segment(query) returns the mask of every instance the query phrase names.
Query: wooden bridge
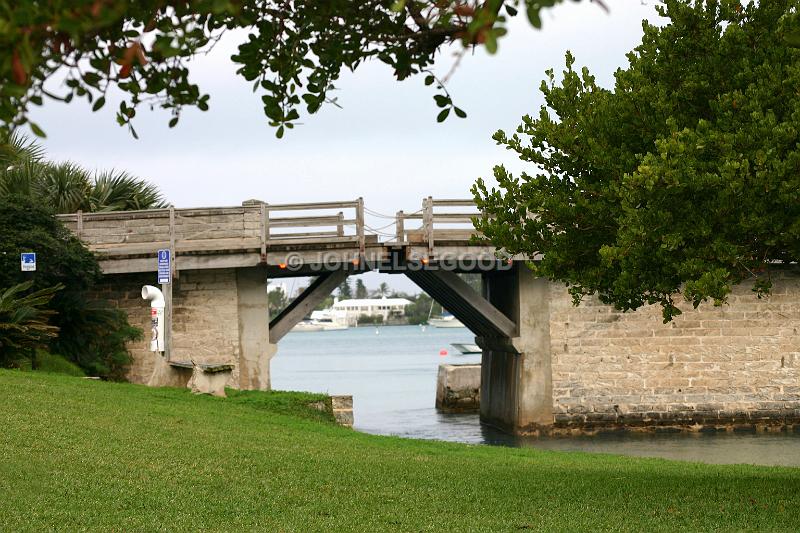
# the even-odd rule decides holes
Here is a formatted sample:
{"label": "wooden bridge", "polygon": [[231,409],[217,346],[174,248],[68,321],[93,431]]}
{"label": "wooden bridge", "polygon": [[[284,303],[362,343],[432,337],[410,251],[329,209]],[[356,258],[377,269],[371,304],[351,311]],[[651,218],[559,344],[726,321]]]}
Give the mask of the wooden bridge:
{"label": "wooden bridge", "polygon": [[[797,376],[783,356],[797,352],[797,336],[789,334],[798,327],[798,274],[787,271],[776,283],[774,302],[742,303],[743,287],[733,303],[747,309],[748,328],[740,327],[742,311],[686,306],[683,319],[664,326],[659,313],[646,310],[622,314],[596,302],[575,309],[564,286],[537,277],[516,258],[498,260],[494,248],[475,234],[471,220],[480,214],[472,201],[425,198],[418,211],[382,215],[368,209],[360,198],[353,201],[274,205],[251,199],[236,207],[156,210],[63,215],[58,217],[98,255],[104,274],[96,295],[127,313],[132,324],[150,332],[150,314],[140,295],[142,284],[154,284],[158,249],[172,250],[173,282],[161,287],[165,296],[166,354],[150,352],[148,338],[128,346],[134,358],[129,377],[132,381],[154,385],[187,385],[187,370],[229,368],[224,384],[245,389],[270,389],[270,358],[277,352],[279,340],[351,275],[371,270],[406,275],[471,329],[482,350],[480,420],[513,432],[570,431],[577,427],[616,427],[620,424],[684,426],[738,424],[745,420],[765,420],[776,424],[800,421],[800,392],[775,392],[775,383],[794,384]],[[270,316],[267,280],[274,277],[311,277],[311,282],[278,316]],[[481,272],[482,294],[475,292],[456,272]],[[701,398],[704,406],[719,401],[720,408],[696,410],[691,398]],[[756,375],[765,388],[755,390],[750,384]],[[685,365],[676,364],[673,353],[680,353]],[[718,394],[702,383],[714,383]]]}
{"label": "wooden bridge", "polygon": [[[529,286],[519,281],[529,269],[518,268],[517,261],[497,258],[495,248],[474,232],[473,219],[481,215],[472,200],[424,198],[418,211],[383,215],[365,208],[362,198],[341,202],[271,204],[258,200],[246,200],[241,206],[68,214],[57,217],[97,255],[106,281],[99,296],[125,310],[133,323],[150,331],[149,315],[139,295],[142,285],[154,283],[158,250],[170,249],[173,282],[162,286],[165,298],[166,354],[150,353],[147,341],[130,347],[134,360],[130,379],[153,385],[185,385],[184,364],[234,367],[229,385],[247,389],[270,389],[269,361],[277,351],[277,342],[336,289],[350,275],[372,270],[408,276],[473,331],[487,361],[485,419],[514,427],[539,415],[528,407],[522,423],[512,407],[521,395],[517,387],[523,369],[518,362],[533,329],[524,309]],[[312,283],[277,316],[269,317],[267,283],[269,278],[313,276]],[[483,277],[483,295],[472,289],[456,272],[480,272]],[[383,222],[367,224],[367,218]]]}
{"label": "wooden bridge", "polygon": [[375,230],[365,223],[365,206],[361,198],[352,201],[292,204],[270,204],[256,200],[245,201],[241,206],[179,209],[171,208],[123,212],[76,213],[58,216],[99,258],[103,273],[110,274],[156,271],[156,250],[170,248],[175,271],[222,268],[241,268],[267,264],[271,277],[307,275],[320,270],[320,266],[350,263],[364,270],[379,268],[393,260],[403,263],[410,261],[428,262],[446,260],[495,261],[495,249],[486,243],[481,242],[472,227],[472,219],[480,214],[472,200],[435,199],[428,197],[423,200],[421,209],[412,213],[397,212],[389,224]]}

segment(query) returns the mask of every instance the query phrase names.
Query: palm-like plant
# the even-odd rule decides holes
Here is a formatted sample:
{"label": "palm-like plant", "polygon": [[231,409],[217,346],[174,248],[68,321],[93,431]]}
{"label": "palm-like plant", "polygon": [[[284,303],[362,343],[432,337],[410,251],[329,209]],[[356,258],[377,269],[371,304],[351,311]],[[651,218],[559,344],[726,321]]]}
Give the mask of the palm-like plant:
{"label": "palm-like plant", "polygon": [[91,193],[92,185],[87,171],[73,162],[63,162],[61,163],[47,163],[39,169],[38,175],[31,177],[35,187],[35,195],[44,200],[56,213],[73,213],[79,210],[90,211],[87,199]]}
{"label": "palm-like plant", "polygon": [[378,287],[375,292],[375,295],[382,298],[387,296],[389,294],[390,290],[390,289],[387,283],[383,282],[378,286]]}
{"label": "palm-like plant", "polygon": [[44,148],[29,139],[16,133],[12,133],[5,136],[0,143],[0,169],[8,169],[8,167],[20,162],[28,160],[37,161],[44,161]]}
{"label": "palm-like plant", "polygon": [[55,163],[46,161],[42,147],[24,137],[13,133],[0,140],[0,195],[20,195],[30,197],[58,213],[71,213],[80,210],[89,212],[149,209],[169,206],[156,186],[122,171],[97,172],[93,175],[81,166],[70,162]]}
{"label": "palm-like plant", "polygon": [[33,282],[29,281],[12,287],[0,292],[0,357],[0,361],[5,362],[17,355],[22,355],[33,352],[36,348],[44,348],[50,340],[56,336],[59,328],[50,324],[49,320],[56,312],[45,308],[55,293],[64,286],[59,285],[40,290],[26,295],[20,295],[32,287]]}
{"label": "palm-like plant", "polygon": [[136,210],[166,207],[167,205],[157,187],[125,172],[112,170],[98,173],[93,180],[92,189],[88,196],[90,211],[131,210]]}

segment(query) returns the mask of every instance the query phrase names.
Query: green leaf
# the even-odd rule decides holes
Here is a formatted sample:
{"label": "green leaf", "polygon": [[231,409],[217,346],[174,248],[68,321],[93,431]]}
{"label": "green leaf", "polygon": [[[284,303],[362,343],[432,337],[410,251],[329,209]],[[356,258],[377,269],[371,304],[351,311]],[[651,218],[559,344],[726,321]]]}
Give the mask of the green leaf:
{"label": "green leaf", "polygon": [[529,4],[527,10],[527,16],[529,21],[534,28],[540,29],[542,25],[540,14],[540,10],[538,6]]}
{"label": "green leaf", "polygon": [[169,128],[174,128],[177,124],[179,120],[179,117],[176,116],[171,119],[168,124]]}
{"label": "green leaf", "polygon": [[457,107],[454,107],[454,111],[456,115],[460,118],[466,118],[467,116],[466,112],[465,112],[461,109]]}
{"label": "green leaf", "polygon": [[88,84],[93,86],[97,86],[100,81],[101,77],[97,73],[93,72],[87,72],[83,74],[83,78],[84,82]]}
{"label": "green leaf", "polygon": [[494,55],[497,51],[497,43],[496,36],[494,32],[490,30],[486,32],[485,47],[488,53]]}
{"label": "green leaf", "polygon": [[276,136],[279,140],[280,139],[283,137],[284,133],[284,127],[282,124],[276,131]]}
{"label": "green leaf", "polygon": [[510,5],[505,5],[505,9],[507,13],[511,16],[515,16],[518,14],[518,10],[514,7]]}
{"label": "green leaf", "polygon": [[442,108],[446,106],[450,103],[450,98],[446,96],[442,95],[434,95],[434,99],[438,107]]}
{"label": "green leaf", "polygon": [[442,122],[446,119],[449,114],[450,110],[450,108],[446,108],[441,111],[437,116],[437,122],[441,123]]}
{"label": "green leaf", "polygon": [[102,108],[105,103],[105,98],[106,97],[102,96],[101,97],[97,99],[94,103],[92,107],[92,111],[95,112]]}
{"label": "green leaf", "polygon": [[33,122],[29,122],[29,125],[33,133],[37,136],[41,138],[46,138],[46,134],[45,133],[37,124]]}
{"label": "green leaf", "polygon": [[428,86],[434,83],[435,79],[436,78],[432,75],[428,75],[427,77],[426,75],[424,82],[426,86]]}

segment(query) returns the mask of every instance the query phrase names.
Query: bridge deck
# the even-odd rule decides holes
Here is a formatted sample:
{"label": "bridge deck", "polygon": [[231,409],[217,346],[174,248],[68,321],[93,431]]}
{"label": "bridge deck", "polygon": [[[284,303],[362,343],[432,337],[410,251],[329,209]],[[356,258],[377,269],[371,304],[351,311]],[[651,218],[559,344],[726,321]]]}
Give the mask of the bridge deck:
{"label": "bridge deck", "polygon": [[[340,265],[346,263],[383,263],[399,255],[405,261],[470,260],[493,260],[494,247],[473,241],[475,232],[471,225],[472,218],[480,215],[471,200],[436,200],[429,197],[424,199],[422,209],[414,213],[398,212],[395,217],[395,231],[390,234],[375,230],[365,224],[365,209],[362,199],[340,202],[292,204],[269,204],[255,200],[245,201],[242,206],[180,209],[172,208],[122,212],[76,213],[57,217],[98,256],[104,273],[121,273],[156,271],[156,250],[171,249],[177,269],[237,268],[264,264],[297,272],[312,264]],[[407,222],[419,221],[417,227],[407,228]]]}

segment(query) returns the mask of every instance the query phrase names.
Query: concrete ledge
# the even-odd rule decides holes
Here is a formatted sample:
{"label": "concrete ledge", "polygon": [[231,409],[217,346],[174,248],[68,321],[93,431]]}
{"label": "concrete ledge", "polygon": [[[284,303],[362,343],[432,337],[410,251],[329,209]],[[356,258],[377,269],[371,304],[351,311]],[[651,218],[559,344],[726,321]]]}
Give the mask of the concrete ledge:
{"label": "concrete ledge", "polygon": [[169,361],[169,365],[175,367],[187,368],[192,369],[196,367],[207,373],[214,373],[232,371],[236,366],[232,364],[222,363],[194,363],[191,361]]}
{"label": "concrete ledge", "polygon": [[481,364],[463,364],[459,365],[449,364],[441,364],[438,371],[437,382],[436,409],[447,412],[468,412],[477,411],[480,407]]}
{"label": "concrete ledge", "polygon": [[235,365],[222,363],[195,363],[191,361],[184,361],[178,360],[166,361],[162,356],[158,356],[153,374],[148,384],[152,386],[164,386],[187,387],[197,394],[209,394],[220,397],[225,397],[225,386],[231,375]]}

